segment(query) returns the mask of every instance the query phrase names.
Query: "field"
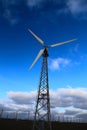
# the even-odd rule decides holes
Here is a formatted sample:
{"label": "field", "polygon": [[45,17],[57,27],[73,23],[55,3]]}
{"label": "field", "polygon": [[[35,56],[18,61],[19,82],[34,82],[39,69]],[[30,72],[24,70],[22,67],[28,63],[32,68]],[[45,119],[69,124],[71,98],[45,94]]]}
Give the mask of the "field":
{"label": "field", "polygon": [[[26,120],[22,120],[8,119],[0,119],[0,130],[32,130],[33,122],[33,121]],[[58,122],[54,122],[50,123],[52,124],[52,130],[87,130],[87,124],[85,123],[66,123],[62,122],[64,123]],[[47,130],[46,126],[45,129],[46,130]]]}

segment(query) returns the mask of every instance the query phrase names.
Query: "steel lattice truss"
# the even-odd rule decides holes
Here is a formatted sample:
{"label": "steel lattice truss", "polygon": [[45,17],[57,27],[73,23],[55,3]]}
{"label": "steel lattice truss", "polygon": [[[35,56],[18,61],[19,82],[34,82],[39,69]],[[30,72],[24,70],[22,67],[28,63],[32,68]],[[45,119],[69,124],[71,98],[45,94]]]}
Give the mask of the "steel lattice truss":
{"label": "steel lattice truss", "polygon": [[[42,66],[40,80],[38,92],[37,101],[35,113],[35,116],[34,129],[35,130],[36,127],[37,129],[40,125],[38,125],[38,122],[40,122],[40,124],[45,122],[48,122],[49,126],[48,124],[49,130],[51,130],[51,125],[50,120],[51,122],[50,107],[50,102],[49,91],[48,76],[48,67],[47,63],[48,65],[47,61],[48,53],[47,54],[47,49],[45,48],[43,56]],[[41,129],[42,129],[43,124],[42,126],[41,124]]]}

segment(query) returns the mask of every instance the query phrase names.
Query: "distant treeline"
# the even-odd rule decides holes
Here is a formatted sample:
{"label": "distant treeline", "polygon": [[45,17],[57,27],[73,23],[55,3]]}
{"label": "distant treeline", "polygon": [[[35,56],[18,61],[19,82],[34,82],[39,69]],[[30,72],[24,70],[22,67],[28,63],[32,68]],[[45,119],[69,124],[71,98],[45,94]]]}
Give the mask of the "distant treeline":
{"label": "distant treeline", "polygon": [[[31,112],[27,111],[23,111],[25,112],[18,110],[20,111],[16,110],[18,111],[6,111],[2,109],[0,112],[0,119],[12,119],[21,120],[19,119],[24,120],[34,120],[34,115],[32,116]],[[76,118],[68,116],[62,116],[64,115],[58,116],[60,115],[56,116],[56,118],[53,116],[51,116],[51,121],[65,122],[78,122],[76,123],[85,122],[80,118]]]}

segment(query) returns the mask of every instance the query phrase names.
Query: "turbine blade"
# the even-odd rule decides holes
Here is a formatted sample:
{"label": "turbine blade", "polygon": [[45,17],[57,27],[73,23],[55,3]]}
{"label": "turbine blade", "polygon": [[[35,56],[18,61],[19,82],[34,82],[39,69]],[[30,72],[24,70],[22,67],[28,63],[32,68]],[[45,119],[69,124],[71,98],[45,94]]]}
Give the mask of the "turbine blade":
{"label": "turbine blade", "polygon": [[66,43],[72,42],[78,39],[73,39],[71,40],[67,40],[69,41],[62,42],[55,44],[50,45],[49,47],[54,47],[59,46],[63,44],[68,44]]}
{"label": "turbine blade", "polygon": [[42,54],[43,54],[44,50],[45,49],[41,49],[33,62],[29,69],[31,69],[35,64]]}
{"label": "turbine blade", "polygon": [[34,33],[29,29],[28,30],[35,38],[39,43],[43,45],[44,43],[44,41],[42,40]]}

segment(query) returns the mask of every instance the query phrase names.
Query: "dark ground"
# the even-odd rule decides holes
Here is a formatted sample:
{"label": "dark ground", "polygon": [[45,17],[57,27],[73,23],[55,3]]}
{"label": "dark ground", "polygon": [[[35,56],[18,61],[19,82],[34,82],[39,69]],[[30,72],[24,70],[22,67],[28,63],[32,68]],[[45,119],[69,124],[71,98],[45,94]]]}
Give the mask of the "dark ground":
{"label": "dark ground", "polygon": [[[8,119],[0,119],[0,130],[32,130],[33,126],[33,122],[28,120],[22,120]],[[65,123],[57,122],[53,122],[51,123],[52,127],[52,130],[87,130],[87,123]],[[45,126],[45,130],[49,130],[46,128]]]}

